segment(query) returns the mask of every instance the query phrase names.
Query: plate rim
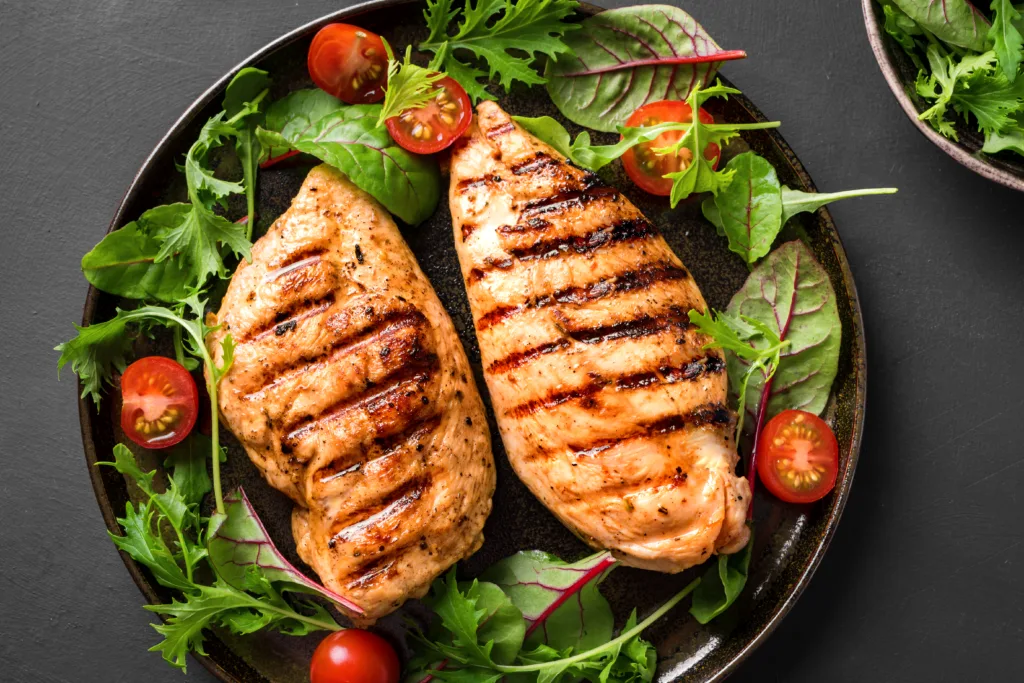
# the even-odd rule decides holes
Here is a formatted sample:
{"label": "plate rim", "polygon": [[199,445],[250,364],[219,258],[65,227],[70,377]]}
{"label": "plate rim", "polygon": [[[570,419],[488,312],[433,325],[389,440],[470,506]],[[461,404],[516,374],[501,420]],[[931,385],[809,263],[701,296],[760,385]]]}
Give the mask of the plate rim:
{"label": "plate rim", "polygon": [[[722,682],[767,639],[790,612],[816,572],[832,540],[849,497],[860,454],[867,403],[867,351],[862,311],[859,296],[843,243],[828,208],[818,210],[818,216],[831,243],[852,313],[851,365],[855,375],[852,432],[845,468],[835,487],[832,503],[825,515],[824,532],[798,578],[786,591],[786,596],[775,606],[762,629],[706,680],[710,683]],[[350,20],[367,12],[394,6],[417,4],[420,0],[366,0],[324,15],[290,30],[256,50],[226,72],[192,102],[164,134],[143,161],[123,195],[105,233],[109,233],[121,225],[128,203],[157,157],[179,137],[200,111],[217,97],[238,71],[263,59],[325,24],[341,20]],[[92,488],[108,531],[115,532],[120,530],[113,504],[107,494],[93,436],[98,413],[88,397],[82,395],[82,386],[79,380],[76,384],[78,393],[79,417],[83,448]],[[796,154],[777,130],[764,130],[808,190],[815,191],[816,187]],[[150,604],[163,602],[140,565],[124,552],[117,550],[134,582]],[[240,679],[222,666],[212,655],[202,657],[191,654],[193,660],[198,662],[219,680],[228,683],[240,683]],[[94,315],[101,292],[89,284],[82,316],[82,325],[87,325]],[[744,94],[732,96],[757,120],[768,120]],[[588,2],[579,2],[578,13],[589,16],[608,9]],[[865,11],[873,0],[863,0]]]}
{"label": "plate rim", "polygon": [[919,111],[907,93],[888,49],[887,42],[878,12],[879,6],[875,0],[861,0],[863,17],[870,45],[876,61],[890,90],[909,120],[927,139],[960,164],[975,173],[1008,188],[1024,192],[1024,177],[998,167],[976,156],[964,147],[940,134],[929,124],[918,119]]}

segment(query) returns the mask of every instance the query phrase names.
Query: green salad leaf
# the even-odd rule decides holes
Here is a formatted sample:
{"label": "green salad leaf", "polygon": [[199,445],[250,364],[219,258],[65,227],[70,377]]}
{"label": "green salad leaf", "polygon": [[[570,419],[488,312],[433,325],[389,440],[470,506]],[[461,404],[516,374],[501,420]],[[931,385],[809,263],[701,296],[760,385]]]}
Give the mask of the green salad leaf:
{"label": "green salad leaf", "polygon": [[989,27],[989,23],[982,13],[967,0],[885,0],[896,6],[919,25],[941,40],[958,47],[980,52],[985,50]]}
{"label": "green salad leaf", "polygon": [[403,63],[396,60],[389,45],[385,42],[389,59],[387,71],[388,75],[384,98],[377,121],[377,127],[384,125],[386,119],[400,115],[404,110],[421,107],[435,97],[437,90],[434,85],[445,77],[443,73],[411,63],[411,46],[407,47]]}
{"label": "green salad leaf", "polygon": [[692,16],[677,7],[669,5],[641,5],[607,10],[580,21],[578,30],[565,36],[566,49],[549,61],[545,72],[548,94],[563,116],[580,125],[599,131],[614,132],[643,104],[661,100],[686,100],[694,88],[709,85],[723,60],[746,57],[742,51],[724,51]]}
{"label": "green salad leaf", "polygon": [[[428,0],[424,15],[430,34],[418,48],[441,56],[430,65],[438,71],[445,71],[462,85],[473,100],[493,99],[480,79],[487,75],[498,82],[507,92],[516,81],[530,85],[543,84],[546,80],[533,69],[532,64],[540,54],[553,58],[569,49],[562,40],[563,36],[579,28],[578,24],[563,22],[579,6],[575,0],[468,0],[463,8],[453,8],[453,0]],[[476,60],[487,68],[486,72],[466,60]],[[455,33],[448,33],[451,24],[456,24]]]}
{"label": "green salad leaf", "polygon": [[246,199],[247,209],[246,238],[251,239],[255,218],[255,196],[258,165],[263,152],[261,144],[257,138],[255,132],[263,117],[260,110],[261,101],[267,96],[271,82],[267,72],[251,67],[245,67],[239,71],[227,86],[223,103],[224,114],[234,122],[235,149],[243,172],[242,184]]}
{"label": "green salad leaf", "polygon": [[[323,116],[304,128],[297,125],[286,131],[257,130],[257,136],[270,149],[285,147],[313,155],[341,171],[355,184],[378,200],[393,214],[411,225],[420,223],[432,214],[441,197],[441,179],[435,158],[410,153],[396,144],[385,129],[377,126],[381,111],[381,105],[353,105],[341,107]],[[289,120],[279,112],[280,120]]]}
{"label": "green salad leaf", "polygon": [[[345,106],[339,99],[317,88],[294,91],[273,103],[268,107],[262,128],[277,132],[288,139],[296,138],[306,133],[315,122]],[[264,148],[264,158],[273,158],[288,152],[291,148],[286,145],[272,148]]]}
{"label": "green salad leaf", "polygon": [[729,241],[729,248],[743,258],[746,263],[752,264],[768,253],[782,226],[782,199],[780,185],[775,169],[767,160],[753,152],[747,151],[731,159],[725,167],[726,172],[733,174],[731,183],[717,194],[712,200],[717,208],[722,228]]}
{"label": "green salad leaf", "polygon": [[741,593],[747,581],[754,541],[753,534],[743,550],[733,554],[719,554],[702,577],[700,584],[694,592],[690,612],[700,624],[706,624],[729,608]]}
{"label": "green salad leaf", "polygon": [[792,189],[786,186],[781,186],[782,210],[782,220],[783,226],[791,218],[800,213],[813,212],[822,207],[833,202],[850,198],[879,195],[888,195],[897,193],[897,188],[871,188],[828,193],[806,192]]}

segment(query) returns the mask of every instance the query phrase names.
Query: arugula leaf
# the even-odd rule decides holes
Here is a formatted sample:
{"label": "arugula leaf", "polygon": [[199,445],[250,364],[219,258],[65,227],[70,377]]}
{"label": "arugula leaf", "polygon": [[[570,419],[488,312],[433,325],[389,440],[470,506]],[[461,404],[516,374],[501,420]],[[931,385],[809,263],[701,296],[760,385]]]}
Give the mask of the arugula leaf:
{"label": "arugula leaf", "polygon": [[394,57],[390,47],[385,40],[385,46],[389,58],[387,71],[388,75],[385,96],[376,125],[380,128],[388,118],[401,115],[405,110],[422,107],[437,95],[438,91],[433,85],[445,77],[445,74],[413,64],[411,60],[411,46],[407,47],[404,62],[399,63]]}
{"label": "arugula leaf", "polygon": [[266,579],[281,586],[284,590],[314,594],[324,597],[352,613],[362,614],[363,610],[350,600],[309,579],[297,569],[277,550],[243,490],[239,488],[224,496],[225,509],[224,513],[214,512],[210,519],[207,532],[207,543],[210,561],[218,576],[226,583],[236,588],[244,589],[249,569],[255,566]]}
{"label": "arugula leaf", "polygon": [[728,238],[730,250],[740,255],[747,264],[752,264],[768,253],[783,224],[781,188],[775,169],[769,162],[752,151],[747,151],[729,160],[724,170],[732,175],[732,182],[715,196],[713,200],[717,208],[723,231]]}
{"label": "arugula leaf", "polygon": [[1022,58],[1022,51],[1024,51],[1024,40],[1015,23],[1022,16],[1010,0],[992,0],[991,7],[994,14],[991,28],[989,30],[988,37],[992,42],[1003,74],[1011,84],[1015,81]]}
{"label": "arugula leaf", "polygon": [[256,597],[218,580],[212,585],[197,585],[194,592],[186,593],[184,601],[174,600],[169,604],[147,605],[143,609],[169,617],[164,624],[154,624],[153,628],[165,638],[149,650],[161,653],[165,661],[178,668],[185,669],[188,652],[193,651],[201,655],[206,654],[203,648],[204,630],[214,626],[223,626],[237,633],[245,634],[269,627],[291,635],[303,635],[318,630],[337,630],[341,628],[323,608],[310,604],[304,604],[307,614],[293,607],[274,591],[265,580],[260,581],[257,572],[246,588],[257,593]]}
{"label": "arugula leaf", "polygon": [[712,563],[702,578],[701,583],[694,592],[690,612],[700,624],[706,624],[723,612],[733,604],[744,588],[748,576],[753,544],[753,534],[745,547],[737,553],[727,555],[719,554],[716,562]]}
{"label": "arugula leaf", "polygon": [[[560,37],[580,26],[562,21],[579,7],[575,0],[467,0],[464,9],[452,9],[452,0],[436,0],[427,4],[424,15],[430,34],[425,42],[419,44],[419,49],[445,55],[438,64],[431,64],[440,71],[444,71],[460,82],[474,100],[492,99],[478,80],[483,72],[470,65],[458,53],[467,54],[487,65],[490,78],[496,79],[507,93],[514,82],[519,81],[528,85],[541,84],[546,81],[530,65],[541,54],[552,58],[568,50]],[[461,16],[454,35],[448,35],[448,27]]]}
{"label": "arugula leaf", "polygon": [[441,191],[440,173],[434,158],[410,153],[398,146],[391,138],[386,129],[377,127],[381,105],[354,105],[342,107],[322,117],[304,130],[294,129],[285,133],[260,129],[256,133],[264,144],[271,148],[286,147],[311,154],[341,171],[355,184],[381,202],[390,212],[409,224],[414,225],[430,217],[439,202]]}
{"label": "arugula leaf", "polygon": [[194,201],[190,204],[179,203],[158,207],[160,211],[152,215],[156,238],[163,243],[155,259],[157,264],[173,258],[179,259],[189,273],[188,284],[194,288],[201,287],[212,274],[224,279],[230,274],[225,264],[221,246],[225,246],[238,257],[251,259],[250,244],[244,226],[234,223],[215,213],[204,204]]}
{"label": "arugula leaf", "polygon": [[155,299],[169,303],[174,302],[185,296],[189,289],[185,270],[179,258],[173,258],[157,263],[156,258],[160,250],[160,241],[140,228],[149,212],[139,219],[109,233],[91,250],[82,257],[81,266],[84,276],[92,285],[105,292],[131,299]]}
{"label": "arugula leaf", "polygon": [[256,127],[260,122],[260,101],[266,96],[271,82],[267,72],[251,67],[245,67],[238,72],[226,88],[223,106],[226,116],[234,122],[235,130],[235,148],[243,173],[243,184],[247,207],[246,238],[251,238],[255,215],[255,193],[258,165],[263,151],[260,143],[255,134]]}
{"label": "arugula leaf", "polygon": [[818,414],[825,408],[837,370],[842,331],[834,292],[828,274],[802,242],[796,240],[781,245],[754,269],[743,286],[730,301],[727,312],[732,319],[738,318],[758,327],[761,335],[750,340],[758,353],[768,353],[781,342],[788,345],[784,354],[780,356],[773,376],[767,378],[764,372],[749,372],[757,362],[729,347],[726,355],[730,384],[737,395],[744,394],[740,412],[756,416],[764,394],[767,399],[767,419],[785,409],[799,409]]}
{"label": "arugula leaf", "polygon": [[137,511],[131,500],[126,505],[125,517],[116,519],[124,531],[122,536],[108,531],[108,535],[118,549],[123,551],[150,570],[157,581],[163,586],[183,591],[192,591],[192,582],[188,580],[161,536],[152,532],[155,513],[149,504],[143,504]]}
{"label": "arugula leaf", "polygon": [[547,645],[560,651],[569,648],[584,650],[608,641],[612,635],[614,620],[609,604],[597,588],[617,562],[605,551],[569,564],[550,554],[539,551],[524,551],[511,556],[491,566],[481,575],[481,579],[496,584],[521,612],[528,625],[526,646]]}
{"label": "arugula leaf", "polygon": [[103,384],[112,384],[114,372],[123,372],[127,364],[126,358],[131,349],[133,338],[127,334],[127,323],[144,319],[145,315],[135,315],[131,312],[118,309],[116,317],[108,321],[83,327],[75,324],[77,335],[73,338],[56,346],[55,350],[61,354],[58,360],[58,373],[69,361],[82,386],[82,397],[91,396],[98,410],[100,403]]}
{"label": "arugula leaf", "polygon": [[[757,319],[726,312],[709,310],[703,314],[693,309],[688,312],[689,319],[699,332],[709,338],[702,349],[719,348],[727,352],[727,359],[735,357],[743,363],[742,367],[730,368],[729,378],[737,396],[738,414],[736,429],[736,441],[742,435],[745,419],[743,408],[747,403],[748,386],[755,376],[770,379],[780,365],[781,353],[790,343],[781,339],[779,334]],[[759,338],[763,343],[760,348],[755,343]]]}

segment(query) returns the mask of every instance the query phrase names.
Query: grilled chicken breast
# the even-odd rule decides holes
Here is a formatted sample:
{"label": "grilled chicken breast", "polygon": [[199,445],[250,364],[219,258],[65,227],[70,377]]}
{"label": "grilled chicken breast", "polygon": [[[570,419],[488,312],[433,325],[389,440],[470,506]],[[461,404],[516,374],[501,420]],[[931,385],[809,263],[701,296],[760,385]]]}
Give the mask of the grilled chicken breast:
{"label": "grilled chicken breast", "polygon": [[568,163],[565,158],[524,131],[493,102],[482,102],[468,135],[452,154],[450,197],[456,245],[476,327],[487,382],[504,444],[518,476],[559,519],[590,546],[609,549],[627,565],[674,573],[705,561],[713,553],[731,553],[745,546],[749,533],[744,522],[749,501],[749,482],[734,473],[737,456],[732,437],[734,417],[727,406],[727,377],[721,352],[701,350],[708,340],[691,328],[686,312],[706,309],[699,288],[653,225],[618,191]]}
{"label": "grilled chicken breast", "polygon": [[479,548],[496,480],[483,406],[462,347],[449,318],[388,213],[376,201],[328,166],[312,169],[290,208],[252,248],[252,262],[239,265],[214,322],[222,326],[211,337],[211,349],[220,363],[222,338],[230,332],[236,345],[234,363],[219,387],[220,414],[269,483],[294,500],[293,530],[300,557],[314,569],[327,587],[357,603],[366,613],[355,621],[365,624],[392,611],[409,598],[422,596],[439,573]]}

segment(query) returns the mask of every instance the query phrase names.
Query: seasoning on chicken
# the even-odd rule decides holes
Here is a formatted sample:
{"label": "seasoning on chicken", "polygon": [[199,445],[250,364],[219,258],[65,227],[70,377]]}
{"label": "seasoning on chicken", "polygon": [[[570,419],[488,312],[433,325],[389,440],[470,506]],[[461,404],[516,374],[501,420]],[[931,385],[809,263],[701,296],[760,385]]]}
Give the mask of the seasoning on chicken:
{"label": "seasoning on chicken", "polygon": [[378,203],[329,166],[312,169],[290,208],[252,248],[253,262],[239,265],[214,322],[221,325],[209,341],[219,363],[222,338],[230,332],[236,345],[234,363],[219,389],[222,417],[269,483],[294,500],[293,529],[300,557],[314,569],[327,587],[354,601],[366,611],[363,624],[397,609],[407,599],[423,596],[436,576],[480,547],[495,481],[489,434],[482,403],[455,328],[389,215]]}
{"label": "seasoning on chicken", "polygon": [[487,382],[501,434],[513,467],[532,492],[570,529],[591,546],[609,549],[627,565],[674,573],[705,561],[711,554],[736,552],[748,542],[749,482],[734,473],[738,458],[732,435],[734,416],[727,405],[727,377],[721,352],[701,350],[707,339],[692,329],[686,312],[705,309],[704,299],[690,275],[656,229],[625,197],[594,175],[570,165],[563,156],[524,131],[493,102],[481,102],[471,131],[452,153],[450,197],[456,245],[476,327]]}

